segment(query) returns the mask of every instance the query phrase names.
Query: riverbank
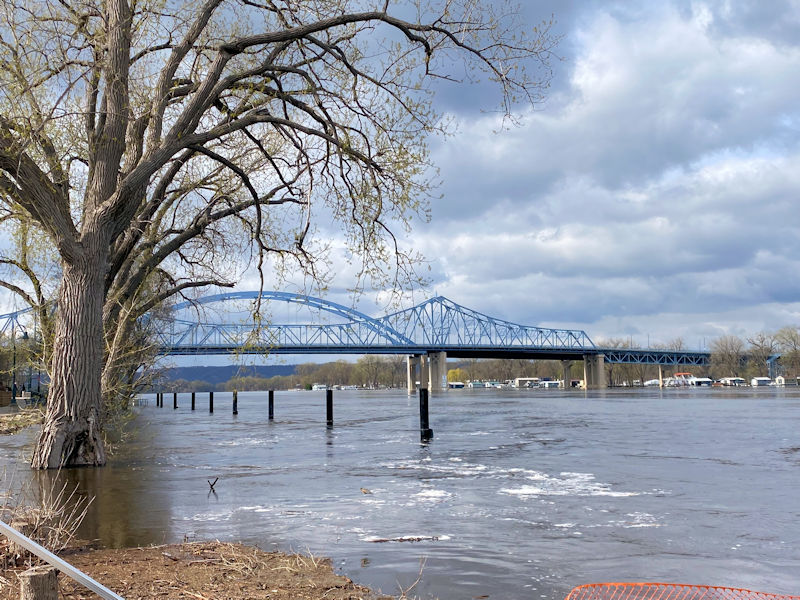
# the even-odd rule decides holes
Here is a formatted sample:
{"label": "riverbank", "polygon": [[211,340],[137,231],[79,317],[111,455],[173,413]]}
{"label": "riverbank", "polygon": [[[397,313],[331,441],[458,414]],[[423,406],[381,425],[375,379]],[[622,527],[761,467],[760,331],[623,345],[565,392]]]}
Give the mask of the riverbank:
{"label": "riverbank", "polygon": [[18,411],[4,414],[0,414],[0,435],[8,435],[16,433],[27,427],[43,423],[44,417],[44,412],[40,409],[34,408],[32,409],[22,409]]}
{"label": "riverbank", "polygon": [[[335,574],[328,559],[280,552],[265,552],[253,547],[215,541],[126,549],[95,549],[87,547],[65,550],[60,556],[127,600],[159,599],[230,600],[264,599],[275,600],[393,600],[390,596],[379,595],[343,576]],[[14,570],[4,570],[0,575],[0,600],[18,600],[19,586]],[[96,597],[61,574],[59,578],[61,598],[79,600]]]}

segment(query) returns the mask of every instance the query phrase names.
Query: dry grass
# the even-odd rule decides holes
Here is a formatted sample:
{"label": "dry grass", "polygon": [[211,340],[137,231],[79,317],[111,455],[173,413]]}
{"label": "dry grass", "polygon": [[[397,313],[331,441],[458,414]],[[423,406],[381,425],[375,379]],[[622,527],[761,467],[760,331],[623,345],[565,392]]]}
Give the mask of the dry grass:
{"label": "dry grass", "polygon": [[[394,600],[388,596],[380,596],[342,576],[334,573],[329,560],[314,557],[263,551],[256,548],[221,542],[194,542],[182,544],[129,549],[105,549],[71,548],[62,553],[63,558],[93,578],[128,600],[161,599],[232,600]],[[61,597],[65,599],[82,600],[96,597],[62,575],[60,579]],[[0,600],[16,600],[15,589],[0,585]],[[15,579],[9,571],[2,574],[8,581]]]}
{"label": "dry grass", "polygon": [[43,423],[44,419],[44,412],[39,408],[29,408],[27,409],[22,409],[15,413],[0,415],[0,435],[8,435],[16,433],[25,428],[34,425]]}
{"label": "dry grass", "polygon": [[[91,500],[77,494],[77,488],[68,491],[66,482],[59,488],[55,487],[56,478],[50,478],[50,485],[42,486],[36,494],[33,489],[34,478],[15,493],[13,481],[7,484],[2,506],[0,506],[0,518],[31,539],[52,552],[57,553],[65,549],[74,539],[74,535],[87,512]],[[43,563],[37,558],[4,538],[0,542],[0,560],[5,567],[23,566],[28,567]],[[4,475],[3,482],[8,479]]]}

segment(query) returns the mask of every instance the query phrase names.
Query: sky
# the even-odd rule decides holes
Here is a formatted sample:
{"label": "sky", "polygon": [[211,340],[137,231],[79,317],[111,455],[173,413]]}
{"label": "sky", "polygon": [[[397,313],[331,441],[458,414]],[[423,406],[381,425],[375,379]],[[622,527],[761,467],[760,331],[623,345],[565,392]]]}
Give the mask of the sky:
{"label": "sky", "polygon": [[800,94],[800,1],[526,2],[522,11],[532,25],[553,14],[561,39],[552,86],[544,103],[520,115],[523,125],[498,132],[498,116],[485,112],[484,86],[444,89],[437,105],[458,122],[458,134],[433,144],[433,160],[441,168],[442,198],[432,203],[432,221],[414,228],[413,243],[431,263],[429,295],[440,295],[486,314],[524,324],[584,329],[595,341],[622,337],[642,346],[681,338],[689,349],[708,348],[712,339],[728,334],[746,336],[800,324]]}
{"label": "sky", "polygon": [[[789,325],[800,326],[800,113],[800,0],[617,1],[523,1],[522,16],[531,27],[552,16],[561,39],[551,87],[543,103],[518,115],[521,125],[501,130],[494,108],[496,99],[487,85],[443,85],[435,105],[458,125],[455,136],[431,140],[432,158],[440,169],[441,197],[433,201],[431,223],[416,223],[407,242],[429,260],[429,287],[414,294],[416,302],[437,294],[489,315],[523,324],[584,329],[595,342],[621,337],[642,346],[682,339],[689,349],[708,348],[713,339],[730,333],[744,337]],[[341,266],[326,298],[348,305],[349,269]],[[379,309],[362,298],[358,309],[379,317]],[[242,281],[240,289],[252,289],[255,279]]]}

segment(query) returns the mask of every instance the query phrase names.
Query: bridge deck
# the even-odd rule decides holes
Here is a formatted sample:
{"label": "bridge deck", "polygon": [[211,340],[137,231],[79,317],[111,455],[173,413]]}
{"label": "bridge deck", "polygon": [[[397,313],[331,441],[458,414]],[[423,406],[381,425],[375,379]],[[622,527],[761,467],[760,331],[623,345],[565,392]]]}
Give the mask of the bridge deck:
{"label": "bridge deck", "polygon": [[581,360],[586,356],[603,354],[606,363],[619,364],[641,364],[697,366],[709,364],[710,356],[709,352],[678,351],[647,349],[591,348],[561,349],[545,348],[454,346],[442,345],[438,346],[352,345],[346,347],[338,346],[254,346],[244,347],[236,345],[183,345],[181,346],[164,346],[159,349],[159,353],[165,355],[206,355],[237,354],[259,355],[268,354],[351,354],[355,355],[372,354],[418,355],[445,351],[450,358],[518,359],[555,360]]}

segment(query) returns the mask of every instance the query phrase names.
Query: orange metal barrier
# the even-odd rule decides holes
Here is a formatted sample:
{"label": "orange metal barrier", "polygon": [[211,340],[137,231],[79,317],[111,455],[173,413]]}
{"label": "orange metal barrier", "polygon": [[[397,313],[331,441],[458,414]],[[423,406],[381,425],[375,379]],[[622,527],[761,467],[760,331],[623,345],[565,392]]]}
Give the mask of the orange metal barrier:
{"label": "orange metal barrier", "polygon": [[569,593],[565,600],[800,600],[800,596],[766,593],[736,588],[712,586],[663,583],[598,583],[578,586]]}

